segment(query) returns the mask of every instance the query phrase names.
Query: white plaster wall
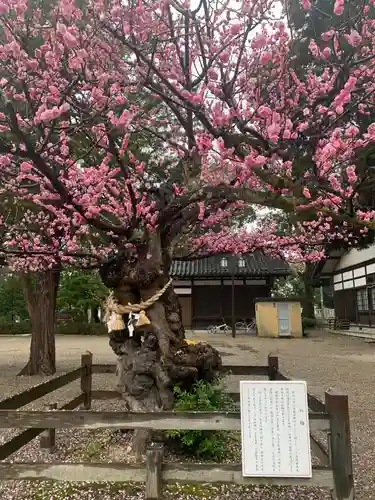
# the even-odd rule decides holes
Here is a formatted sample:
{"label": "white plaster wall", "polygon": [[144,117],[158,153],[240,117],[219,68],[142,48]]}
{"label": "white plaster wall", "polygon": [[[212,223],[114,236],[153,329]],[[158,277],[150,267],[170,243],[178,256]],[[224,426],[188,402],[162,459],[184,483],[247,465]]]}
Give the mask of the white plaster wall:
{"label": "white plaster wall", "polygon": [[375,258],[375,245],[370,247],[362,250],[352,249],[342,257],[335,268],[335,272],[341,269],[356,265],[369,260]]}

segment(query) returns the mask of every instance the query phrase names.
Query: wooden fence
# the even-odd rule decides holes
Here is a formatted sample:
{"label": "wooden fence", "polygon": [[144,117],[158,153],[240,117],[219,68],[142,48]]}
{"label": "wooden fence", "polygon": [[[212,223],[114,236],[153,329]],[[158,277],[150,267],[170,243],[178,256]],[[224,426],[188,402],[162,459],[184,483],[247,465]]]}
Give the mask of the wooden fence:
{"label": "wooden fence", "polygon": [[315,308],[315,315],[316,319],[325,319],[334,318],[335,314],[335,313],[334,309],[324,308]]}
{"label": "wooden fence", "polygon": [[340,318],[335,317],[333,318],[328,319],[327,324],[329,329],[332,330],[350,330],[350,320],[341,318]]}
{"label": "wooden fence", "polygon": [[[193,483],[228,483],[246,485],[295,485],[330,488],[334,500],[354,500],[354,489],[348,403],[348,396],[329,390],[325,395],[325,404],[309,393],[308,398],[312,453],[319,460],[320,466],[313,466],[312,478],[265,478],[243,477],[241,464],[235,465],[180,463],[163,463],[163,449],[161,443],[153,443],[147,451],[146,466],[120,463],[42,463],[0,462],[0,480],[21,479],[32,480],[146,482],[146,499],[151,500],[161,499],[161,484],[178,482]],[[185,429],[241,431],[240,413],[176,412],[147,413],[90,411],[92,400],[114,399],[121,398],[120,394],[114,391],[92,391],[92,375],[98,373],[115,373],[116,365],[92,364],[92,353],[87,352],[82,355],[81,367],[0,402],[0,428],[29,427],[0,447],[0,459],[3,460],[39,435],[41,448],[48,454],[55,446],[55,429],[72,428],[151,429],[156,430]],[[80,378],[81,382],[81,394],[57,410],[57,405],[48,405],[44,411],[20,411],[19,408]],[[264,376],[271,380],[290,380],[279,371],[278,357],[269,355],[267,366],[224,366],[223,371],[233,375],[254,376]],[[328,448],[313,433],[322,431],[327,433]],[[234,399],[239,400],[239,393],[231,394]],[[72,411],[82,405],[83,410]]]}

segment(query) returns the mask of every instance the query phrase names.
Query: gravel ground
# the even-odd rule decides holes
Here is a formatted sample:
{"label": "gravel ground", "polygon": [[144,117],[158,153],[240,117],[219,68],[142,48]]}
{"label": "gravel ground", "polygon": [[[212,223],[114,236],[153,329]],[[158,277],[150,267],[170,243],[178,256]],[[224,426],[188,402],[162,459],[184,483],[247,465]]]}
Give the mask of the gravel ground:
{"label": "gravel ground", "polygon": [[[203,333],[190,334],[191,338],[209,341],[221,351],[226,364],[264,364],[269,351],[278,355],[281,371],[293,378],[307,380],[309,392],[323,398],[324,391],[332,387],[337,387],[345,391],[349,396],[352,431],[353,454],[357,500],[375,500],[375,427],[373,415],[375,408],[375,395],[372,385],[375,360],[375,345],[367,344],[363,340],[317,332],[309,338],[295,340],[264,339],[239,336],[235,339],[222,336],[208,336]],[[0,482],[0,500],[53,500],[72,499],[95,500],[119,500],[144,499],[143,485],[126,485],[122,483],[54,483],[17,481],[19,482]],[[101,430],[89,431],[68,429],[57,431],[57,451],[47,457],[41,455],[38,449],[38,438],[7,459],[13,461],[107,461],[112,459],[115,449],[120,450],[123,438]],[[212,499],[305,500],[329,500],[329,492],[318,489],[261,487],[230,487],[199,485],[172,485],[163,492],[163,499],[184,500]],[[0,399],[22,391],[40,382],[42,378],[15,377],[26,361],[29,341],[28,337],[2,337],[0,349]],[[113,363],[114,358],[105,338],[95,337],[69,337],[57,338],[57,346],[59,374],[77,367],[81,353],[89,347],[97,363]],[[79,393],[79,382],[77,381],[29,405],[24,409],[38,409],[48,402],[57,402],[59,406],[72,399]],[[113,385],[113,375],[94,375],[93,389],[111,389]],[[122,410],[120,401],[94,402],[93,408],[97,410]],[[2,429],[0,433],[0,445],[17,433],[17,429]],[[231,377],[228,381],[228,389],[233,392],[238,390],[239,377]],[[126,458],[115,456],[116,460]]]}

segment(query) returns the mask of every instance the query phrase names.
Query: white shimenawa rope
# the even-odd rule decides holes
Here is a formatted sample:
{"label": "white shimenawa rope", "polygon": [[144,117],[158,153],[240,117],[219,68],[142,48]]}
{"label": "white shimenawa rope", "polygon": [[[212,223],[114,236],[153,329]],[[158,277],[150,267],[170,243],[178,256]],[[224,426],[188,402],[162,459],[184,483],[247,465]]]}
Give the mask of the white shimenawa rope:
{"label": "white shimenawa rope", "polygon": [[[138,304],[133,304],[123,305],[119,304],[112,291],[106,302],[106,312],[104,318],[104,320],[107,325],[109,332],[116,330],[121,330],[125,328],[125,325],[122,316],[124,314],[130,314],[128,327],[132,326],[133,328],[129,328],[131,331],[131,335],[134,328],[133,324],[133,317],[139,321],[136,326],[140,326],[150,324],[150,322],[146,315],[145,310],[154,304],[165,292],[172,282],[171,278],[162,288],[151,297],[145,301]],[[140,313],[138,314],[132,314],[134,313]]]}

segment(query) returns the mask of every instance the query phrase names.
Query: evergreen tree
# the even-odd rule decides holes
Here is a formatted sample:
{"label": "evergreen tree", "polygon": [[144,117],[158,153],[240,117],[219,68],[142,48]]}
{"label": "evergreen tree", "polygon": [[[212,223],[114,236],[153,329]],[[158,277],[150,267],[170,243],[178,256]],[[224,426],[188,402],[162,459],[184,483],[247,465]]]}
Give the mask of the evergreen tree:
{"label": "evergreen tree", "polygon": [[67,270],[62,273],[57,298],[57,307],[58,311],[68,312],[73,320],[86,322],[88,319],[88,310],[94,311],[102,305],[105,298],[108,294],[108,290],[102,282],[97,272],[93,271]]}

